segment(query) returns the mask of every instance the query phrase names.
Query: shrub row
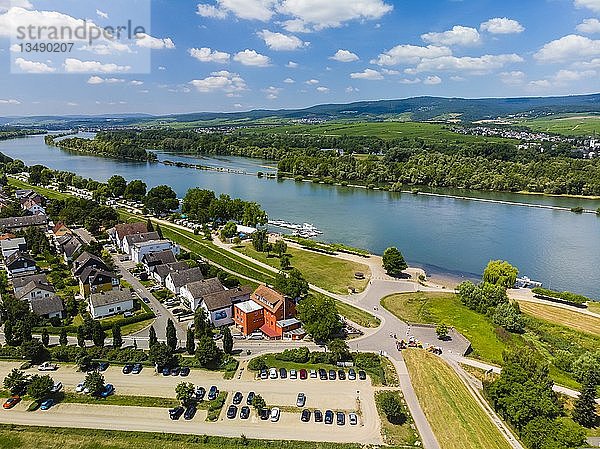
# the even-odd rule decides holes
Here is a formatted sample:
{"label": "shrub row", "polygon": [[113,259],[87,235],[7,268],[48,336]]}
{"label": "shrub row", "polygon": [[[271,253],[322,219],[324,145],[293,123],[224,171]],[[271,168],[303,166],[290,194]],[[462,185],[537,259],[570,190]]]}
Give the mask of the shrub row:
{"label": "shrub row", "polygon": [[543,297],[544,299],[553,300],[559,300],[576,305],[581,305],[592,300],[582,295],[581,295],[566,291],[560,292],[540,287],[532,288],[532,291],[535,295]]}

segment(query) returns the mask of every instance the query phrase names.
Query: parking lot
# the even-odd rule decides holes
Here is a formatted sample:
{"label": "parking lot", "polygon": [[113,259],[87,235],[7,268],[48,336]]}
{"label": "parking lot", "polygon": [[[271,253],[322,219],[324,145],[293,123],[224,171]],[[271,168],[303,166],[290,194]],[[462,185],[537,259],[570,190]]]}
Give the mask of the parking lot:
{"label": "parking lot", "polygon": [[[190,422],[181,418],[176,421],[170,420],[166,408],[119,407],[99,405],[57,404],[48,411],[26,412],[24,403],[19,404],[12,410],[0,412],[0,421],[27,424],[102,428],[103,429],[153,431],[230,436],[238,436],[242,433],[249,437],[381,444],[380,424],[374,401],[374,391],[369,381],[349,380],[324,381],[312,378],[304,380],[282,379],[257,380],[253,373],[243,371],[241,376],[231,380],[223,380],[222,373],[194,370],[186,377],[164,376],[155,374],[153,370],[145,367],[139,375],[122,374],[121,367],[111,366],[103,373],[107,382],[115,385],[115,394],[174,398],[175,387],[179,382],[186,381],[209,389],[213,384],[229,395],[217,422],[206,422],[206,411],[200,409]],[[238,390],[244,396],[239,408],[246,404],[247,394],[252,391],[262,396],[269,407],[280,407],[282,411],[279,422],[262,421],[253,409],[248,419],[241,420],[239,410],[234,419],[226,418],[227,410]],[[302,408],[310,409],[341,411],[346,412],[346,423],[342,426],[314,422],[314,413],[309,422],[300,422]],[[57,371],[49,373],[57,381],[61,381],[67,391],[74,391],[76,385],[85,377],[71,365],[62,365]],[[0,362],[0,375],[3,379],[13,367],[18,367],[20,363]],[[297,394],[301,392],[307,396],[304,408],[296,407]],[[356,412],[359,417],[357,425],[351,426],[348,420],[348,412]],[[33,368],[29,373],[38,372]]]}

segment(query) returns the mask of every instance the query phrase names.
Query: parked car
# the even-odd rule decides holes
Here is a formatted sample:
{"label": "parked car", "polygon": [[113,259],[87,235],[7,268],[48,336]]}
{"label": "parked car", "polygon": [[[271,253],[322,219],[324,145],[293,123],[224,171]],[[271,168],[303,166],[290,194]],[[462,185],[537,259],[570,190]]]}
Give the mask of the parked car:
{"label": "parked car", "polygon": [[237,406],[233,405],[230,405],[227,411],[227,418],[229,419],[233,419],[236,417],[237,413]]}
{"label": "parked car", "polygon": [[333,422],[333,418],[334,416],[333,411],[329,410],[326,410],[324,420],[325,424],[332,424]]}
{"label": "parked car", "polygon": [[21,401],[21,397],[16,395],[7,399],[3,405],[3,408],[6,409],[10,409],[12,408]]}
{"label": "parked car", "polygon": [[272,379],[277,379],[278,377],[278,373],[276,368],[271,368],[269,371],[269,378]]}
{"label": "parked car", "polygon": [[358,419],[356,413],[350,413],[349,416],[349,421],[350,425],[357,425],[358,421]]}
{"label": "parked car", "polygon": [[296,370],[295,369],[291,369],[293,370],[290,370],[290,379],[292,379],[296,380],[298,376],[298,374]]}
{"label": "parked car", "polygon": [[366,372],[363,370],[359,370],[358,375],[360,380],[366,380],[367,376],[366,377]]}
{"label": "parked car", "polygon": [[336,380],[336,371],[332,369],[330,370],[329,371],[328,376],[329,380]]}
{"label": "parked car", "polygon": [[106,371],[109,366],[109,363],[107,362],[100,362],[98,365],[98,370],[99,372],[103,372]]}
{"label": "parked car", "polygon": [[311,414],[310,410],[306,409],[305,408],[302,412],[301,417],[301,421],[304,422],[309,422],[310,420]]}
{"label": "parked car", "polygon": [[355,370],[351,368],[348,372],[348,379],[351,380],[356,380],[356,374]]}
{"label": "parked car", "polygon": [[59,392],[62,390],[63,386],[63,384],[59,381],[60,382],[55,382],[53,386],[50,390],[50,393],[54,394]]}
{"label": "parked car", "polygon": [[234,395],[233,400],[234,401],[232,401],[234,405],[240,405],[243,399],[243,394],[240,392],[236,392]]}
{"label": "parked car", "polygon": [[184,415],[184,419],[186,420],[190,420],[194,417],[197,410],[197,407],[195,402],[191,402],[186,409]]}
{"label": "parked car", "polygon": [[180,406],[170,409],[169,410],[169,416],[171,420],[178,420],[184,412],[184,408],[181,406]]}
{"label": "parked car", "polygon": [[240,411],[240,418],[243,419],[248,419],[250,415],[250,407],[248,406],[243,406]]}
{"label": "parked car", "polygon": [[217,398],[218,392],[218,388],[215,386],[211,386],[210,390],[209,388],[208,398],[209,400],[213,400]]}
{"label": "parked car", "polygon": [[38,366],[38,370],[41,371],[54,371],[58,369],[58,365],[50,363],[51,362],[44,362]]}
{"label": "parked car", "polygon": [[40,408],[42,410],[47,410],[51,408],[54,403],[54,400],[50,398],[46,400],[41,403]]}
{"label": "parked car", "polygon": [[174,367],[176,368],[172,368],[170,373],[172,377],[173,376],[179,376],[180,372],[180,367]]}
{"label": "parked car", "polygon": [[123,318],[127,318],[132,317],[135,315],[132,312],[128,311],[123,313]]}
{"label": "parked car", "polygon": [[254,401],[255,394],[256,393],[252,391],[248,393],[246,402],[248,406],[249,405],[252,405],[253,399]]}
{"label": "parked car", "polygon": [[328,379],[327,372],[325,369],[322,368],[318,370],[320,380],[326,380]]}
{"label": "parked car", "polygon": [[168,367],[164,367],[163,369],[162,367],[162,375],[165,376],[170,376],[171,372],[171,371]]}
{"label": "parked car", "polygon": [[133,365],[131,364],[125,364],[123,368],[122,369],[122,373],[125,374],[129,374],[131,373],[133,369]]}
{"label": "parked car", "polygon": [[259,412],[260,419],[263,420],[268,420],[270,417],[270,409],[268,408],[261,408]]}
{"label": "parked car", "polygon": [[145,304],[146,302],[146,304],[150,303],[150,302],[149,298],[145,297],[142,298],[142,299]]}
{"label": "parked car", "polygon": [[205,388],[201,386],[197,386],[195,389],[195,396],[196,400],[201,401],[203,400],[206,394],[206,390]]}
{"label": "parked car", "polygon": [[261,380],[265,380],[268,379],[269,375],[267,370],[266,369],[262,369],[261,372],[260,376]]}
{"label": "parked car", "polygon": [[343,412],[339,411],[336,414],[336,421],[338,426],[342,426],[345,425],[345,415]]}
{"label": "parked car", "polygon": [[306,369],[301,369],[299,372],[299,376],[301,380],[306,380],[308,378],[308,374]]}
{"label": "parked car", "polygon": [[323,420],[323,416],[322,412],[318,409],[317,409],[315,410],[314,411],[314,418],[315,422],[322,422]]}
{"label": "parked car", "polygon": [[280,416],[280,409],[276,407],[274,407],[271,411],[270,418],[271,422],[276,422],[279,420]]}
{"label": "parked car", "polygon": [[317,378],[318,376],[318,374],[316,370],[312,369],[310,371],[310,378]]}
{"label": "parked car", "polygon": [[340,369],[337,374],[338,374],[338,379],[341,380],[346,380],[346,375],[345,371]]}
{"label": "parked car", "polygon": [[84,392],[85,386],[84,387],[84,382],[80,382],[75,388],[75,390],[77,393],[81,393]]}
{"label": "parked car", "polygon": [[138,374],[142,371],[143,367],[144,366],[140,363],[136,363],[135,365],[134,363],[131,373],[134,374]]}
{"label": "parked car", "polygon": [[187,377],[190,373],[190,368],[188,367],[182,367],[180,373],[178,374],[182,377]]}
{"label": "parked car", "polygon": [[298,393],[296,405],[298,407],[304,407],[306,402],[306,397],[304,393]]}
{"label": "parked car", "polygon": [[287,372],[285,368],[280,368],[279,371],[279,377],[282,379],[286,379],[287,377]]}
{"label": "parked car", "polygon": [[100,394],[100,395],[102,398],[106,398],[112,394],[113,394],[115,389],[113,385],[111,384],[106,384],[104,389]]}

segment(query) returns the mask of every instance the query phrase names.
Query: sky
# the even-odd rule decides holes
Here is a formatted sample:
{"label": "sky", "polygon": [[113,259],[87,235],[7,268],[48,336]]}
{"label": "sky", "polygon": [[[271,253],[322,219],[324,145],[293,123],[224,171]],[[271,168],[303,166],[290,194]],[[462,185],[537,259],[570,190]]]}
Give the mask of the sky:
{"label": "sky", "polygon": [[[566,95],[600,92],[600,0],[203,0],[197,1],[177,0],[0,0],[0,116],[148,113],[161,114],[207,111],[235,111],[307,107],[316,104],[413,97],[422,95],[467,98]],[[44,52],[23,50],[23,45],[44,41],[16,33],[28,25],[75,26],[85,19],[88,27],[118,26],[127,22],[144,30],[119,40],[111,36],[93,40],[66,39],[52,42],[73,43],[72,51]]]}

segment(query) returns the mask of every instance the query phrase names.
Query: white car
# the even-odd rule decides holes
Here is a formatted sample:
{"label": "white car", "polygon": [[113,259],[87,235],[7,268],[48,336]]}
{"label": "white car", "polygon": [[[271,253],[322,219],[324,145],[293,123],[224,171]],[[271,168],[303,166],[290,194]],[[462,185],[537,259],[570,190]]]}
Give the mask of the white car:
{"label": "white car", "polygon": [[299,393],[297,397],[296,407],[304,407],[306,402],[306,397],[304,393]]}
{"label": "white car", "polygon": [[58,365],[50,363],[51,362],[43,362],[42,364],[38,366],[38,370],[41,371],[54,371],[58,369]]}
{"label": "white car", "polygon": [[349,415],[349,419],[350,425],[357,425],[358,421],[356,413],[350,413]]}
{"label": "white car", "polygon": [[270,418],[271,422],[276,422],[279,420],[280,416],[280,409],[276,407],[274,407],[271,411],[271,413]]}
{"label": "white car", "polygon": [[52,388],[51,387],[50,393],[57,393],[62,390],[63,386],[61,382],[55,382]]}
{"label": "white car", "polygon": [[85,382],[81,382],[75,387],[75,391],[78,393],[83,393],[85,388],[84,383]]}
{"label": "white car", "polygon": [[310,378],[317,378],[318,376],[317,371],[313,369],[311,369],[310,372]]}
{"label": "white car", "polygon": [[291,369],[289,373],[290,380],[291,379],[297,379],[298,375],[296,370],[295,369]]}
{"label": "white car", "polygon": [[278,373],[276,368],[270,368],[269,373],[269,378],[272,379],[277,379],[278,377]]}

